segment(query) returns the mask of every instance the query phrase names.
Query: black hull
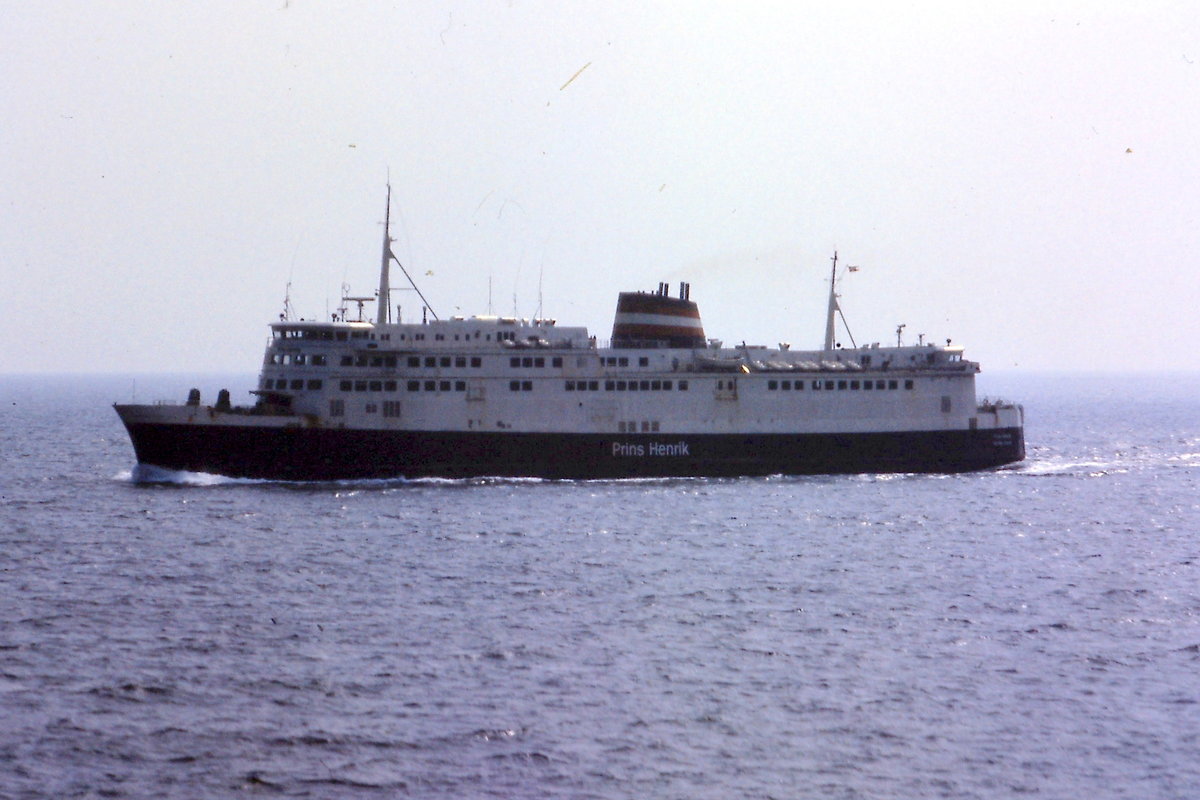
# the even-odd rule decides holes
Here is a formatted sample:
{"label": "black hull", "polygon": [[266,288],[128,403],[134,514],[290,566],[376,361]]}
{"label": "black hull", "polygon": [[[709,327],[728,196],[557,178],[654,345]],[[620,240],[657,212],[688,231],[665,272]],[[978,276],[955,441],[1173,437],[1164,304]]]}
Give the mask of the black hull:
{"label": "black hull", "polygon": [[763,475],[914,472],[949,473],[988,469],[1024,459],[1022,428],[842,434],[600,434],[379,431],[317,428],[287,428],[151,423],[132,423],[127,425],[139,463],[167,469],[276,480],[318,481],[353,479],[502,476],[571,479],[604,479],[638,477],[706,477]]}

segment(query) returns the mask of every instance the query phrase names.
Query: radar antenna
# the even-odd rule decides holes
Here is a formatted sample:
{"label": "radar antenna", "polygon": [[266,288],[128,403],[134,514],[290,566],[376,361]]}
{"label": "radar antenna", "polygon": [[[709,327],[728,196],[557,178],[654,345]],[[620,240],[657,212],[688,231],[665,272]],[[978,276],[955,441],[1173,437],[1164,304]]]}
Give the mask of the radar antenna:
{"label": "radar antenna", "polygon": [[[352,302],[357,304],[358,314],[357,322],[364,322],[364,304],[368,302],[373,302],[377,299],[374,297],[355,297],[345,296],[342,298],[343,303]],[[345,321],[345,317],[343,314],[343,321]]]}

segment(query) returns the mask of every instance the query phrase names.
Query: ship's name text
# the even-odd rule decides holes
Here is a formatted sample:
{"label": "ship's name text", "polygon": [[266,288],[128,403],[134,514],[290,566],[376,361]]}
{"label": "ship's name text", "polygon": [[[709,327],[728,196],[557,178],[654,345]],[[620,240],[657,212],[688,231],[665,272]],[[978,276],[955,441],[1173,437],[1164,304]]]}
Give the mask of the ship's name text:
{"label": "ship's name text", "polygon": [[686,456],[690,455],[688,441],[680,441],[673,443],[651,442],[646,444],[617,442],[612,442],[612,457],[655,457]]}

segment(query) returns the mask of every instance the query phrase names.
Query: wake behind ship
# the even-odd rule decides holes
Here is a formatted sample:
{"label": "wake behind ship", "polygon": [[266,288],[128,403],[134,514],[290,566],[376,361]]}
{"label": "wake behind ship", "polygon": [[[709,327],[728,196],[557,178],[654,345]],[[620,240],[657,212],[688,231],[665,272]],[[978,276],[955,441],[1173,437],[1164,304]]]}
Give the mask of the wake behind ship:
{"label": "wake behind ship", "polygon": [[[585,479],[601,478],[888,472],[958,472],[1006,465],[1024,459],[1023,410],[1019,405],[977,402],[974,381],[980,365],[964,359],[962,347],[930,344],[841,348],[834,343],[838,257],[833,259],[824,347],[810,351],[745,345],[729,348],[705,337],[699,311],[685,283],[673,297],[664,283],[652,292],[620,293],[610,343],[603,345],[583,327],[560,326],[555,320],[486,316],[423,319],[420,323],[391,322],[389,269],[394,260],[386,224],[379,290],[373,298],[346,298],[358,302],[358,319],[349,321],[344,308],[329,321],[274,321],[252,406],[234,407],[224,391],[214,405],[205,405],[195,390],[184,405],[116,405],[140,464],[175,470],[277,480],[505,476]],[[378,302],[375,322],[361,319],[365,301]]]}

